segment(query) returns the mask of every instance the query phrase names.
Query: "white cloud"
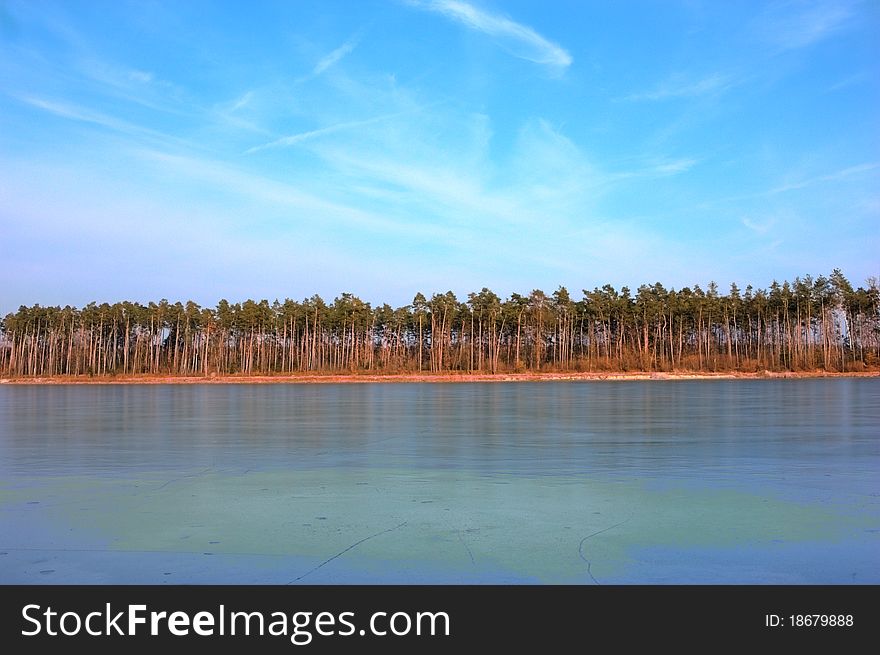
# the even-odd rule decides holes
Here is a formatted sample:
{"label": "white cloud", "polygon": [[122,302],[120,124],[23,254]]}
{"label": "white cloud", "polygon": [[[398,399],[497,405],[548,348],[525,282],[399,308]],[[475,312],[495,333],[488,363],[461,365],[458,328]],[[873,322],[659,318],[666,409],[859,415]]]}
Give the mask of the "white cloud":
{"label": "white cloud", "polygon": [[486,12],[460,0],[433,0],[415,5],[441,14],[470,28],[484,33],[494,38],[514,56],[560,70],[567,68],[573,62],[572,57],[565,49],[543,37],[530,27],[516,22],[504,16]]}
{"label": "white cloud", "polygon": [[164,170],[172,169],[188,179],[200,181],[226,192],[232,192],[259,204],[296,210],[297,216],[307,216],[323,221],[325,225],[334,224],[345,227],[366,230],[388,235],[399,234],[407,236],[441,239],[444,233],[433,226],[398,222],[345,203],[342,199],[331,199],[303,191],[296,186],[246,171],[222,162],[205,158],[173,154],[154,150],[139,150],[134,153],[143,160],[157,164]]}
{"label": "white cloud", "polygon": [[680,158],[682,159],[666,160],[656,163],[652,169],[653,173],[663,176],[669,176],[674,175],[688,171],[697,163],[697,159],[687,158]]}
{"label": "white cloud", "polygon": [[146,129],[111,116],[69,104],[30,96],[18,96],[18,99],[27,104],[66,119],[94,124],[112,130],[129,134],[154,134],[151,130]]}
{"label": "white cloud", "polygon": [[135,70],[131,70],[128,74],[128,78],[133,81],[146,84],[152,82],[155,76],[152,73],[143,71]]}
{"label": "white cloud", "polygon": [[16,95],[15,97],[22,102],[65,119],[91,124],[132,137],[146,138],[149,140],[167,145],[180,146],[191,148],[192,144],[182,139],[131,123],[106,114],[72,104],[25,95]]}
{"label": "white cloud", "polygon": [[743,217],[741,220],[742,224],[749,229],[754,232],[761,235],[765,234],[772,228],[775,223],[775,219],[771,218],[763,221],[758,221],[748,217]]}
{"label": "white cloud", "polygon": [[800,189],[821,183],[845,179],[855,175],[872,171],[880,168],[880,162],[868,162],[852,166],[827,174],[789,183],[774,188],[761,195],[773,195],[793,190]]}
{"label": "white cloud", "polygon": [[861,71],[848,76],[829,86],[825,90],[826,92],[831,93],[843,90],[861,84],[870,80],[870,74],[866,71]]}
{"label": "white cloud", "polygon": [[811,46],[838,33],[849,24],[854,15],[851,3],[847,2],[822,0],[818,1],[796,2],[789,1],[773,3],[756,18],[756,31],[761,39],[773,45],[780,50],[792,50]]}
{"label": "white cloud", "polygon": [[202,110],[182,87],[156,76],[153,72],[130,68],[89,54],[76,58],[73,65],[81,76],[83,86],[105,94],[155,110],[177,115],[193,116]]}
{"label": "white cloud", "polygon": [[676,75],[647,92],[632,94],[624,98],[625,100],[638,101],[653,101],[680,98],[699,97],[725,91],[736,83],[735,79],[730,75],[714,73],[709,76],[694,80],[681,75]]}
{"label": "white cloud", "polygon": [[248,105],[252,100],[254,95],[253,91],[248,91],[234,101],[232,105],[228,108],[230,112],[234,112]]}
{"label": "white cloud", "polygon": [[343,122],[313,130],[299,133],[283,137],[268,143],[250,148],[243,154],[252,154],[263,150],[291,146],[322,136],[345,130],[366,126],[401,116],[405,112],[397,112],[363,120]]}
{"label": "white cloud", "polygon": [[336,64],[343,58],[352,52],[358,44],[360,38],[356,36],[347,41],[318,61],[313,70],[312,75],[317,76]]}

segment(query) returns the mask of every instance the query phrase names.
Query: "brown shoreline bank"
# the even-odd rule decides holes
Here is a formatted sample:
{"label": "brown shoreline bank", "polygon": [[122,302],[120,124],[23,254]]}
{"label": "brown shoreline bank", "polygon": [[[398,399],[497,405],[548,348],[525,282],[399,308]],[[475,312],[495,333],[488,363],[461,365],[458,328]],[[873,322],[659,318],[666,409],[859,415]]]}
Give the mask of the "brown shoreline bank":
{"label": "brown shoreline bank", "polygon": [[65,376],[1,378],[0,384],[36,384],[59,385],[82,384],[297,384],[382,383],[449,383],[496,382],[595,381],[674,380],[791,379],[854,377],[880,377],[880,371],[848,372],[829,372],[828,371],[739,372],[708,373],[704,372],[628,372],[506,373],[490,374],[486,373],[460,374],[443,373],[367,374],[307,374],[246,376],[242,375],[212,376],[177,376],[155,375],[129,376]]}

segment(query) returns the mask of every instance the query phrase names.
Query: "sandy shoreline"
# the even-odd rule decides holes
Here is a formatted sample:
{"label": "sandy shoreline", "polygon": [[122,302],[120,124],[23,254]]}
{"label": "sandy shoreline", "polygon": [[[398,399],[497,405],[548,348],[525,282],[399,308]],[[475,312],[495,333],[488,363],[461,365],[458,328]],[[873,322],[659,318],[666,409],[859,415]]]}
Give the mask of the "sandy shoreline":
{"label": "sandy shoreline", "polygon": [[854,372],[843,373],[819,371],[780,372],[736,372],[714,373],[684,372],[591,372],[549,373],[448,374],[413,373],[401,374],[304,374],[261,376],[150,376],[66,376],[1,378],[0,384],[24,385],[29,384],[54,385],[85,384],[308,384],[371,383],[462,383],[487,382],[601,381],[672,380],[791,379],[846,377],[880,377],[880,371]]}

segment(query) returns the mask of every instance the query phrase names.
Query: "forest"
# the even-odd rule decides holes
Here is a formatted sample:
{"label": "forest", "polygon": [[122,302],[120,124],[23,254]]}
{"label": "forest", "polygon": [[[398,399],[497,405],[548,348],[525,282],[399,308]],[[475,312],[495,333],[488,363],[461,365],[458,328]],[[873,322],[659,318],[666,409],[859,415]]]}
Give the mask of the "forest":
{"label": "forest", "polygon": [[666,290],[660,283],[618,290],[609,285],[584,291],[576,301],[564,286],[549,294],[537,290],[503,299],[486,287],[459,300],[454,293],[417,294],[407,307],[374,306],[347,292],[327,303],[318,294],[304,300],[220,302],[213,309],[191,302],[122,302],[59,307],[24,306],[0,320],[0,375],[11,377],[151,375],[176,376],[282,375],[302,372],[351,373],[474,373],[598,371],[861,371],[880,367],[880,288],[875,278],[855,289],[838,268],[828,276],[803,276],[761,289],[733,285],[723,294],[714,284]]}

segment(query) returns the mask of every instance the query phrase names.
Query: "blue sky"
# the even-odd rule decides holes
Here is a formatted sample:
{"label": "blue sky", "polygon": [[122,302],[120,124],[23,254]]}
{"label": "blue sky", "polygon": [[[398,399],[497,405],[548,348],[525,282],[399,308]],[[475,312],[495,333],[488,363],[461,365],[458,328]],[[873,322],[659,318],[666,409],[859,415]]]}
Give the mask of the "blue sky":
{"label": "blue sky", "polygon": [[659,282],[676,288],[709,282],[767,285],[773,280],[842,269],[856,285],[880,273],[880,4],[876,2],[551,2],[484,0],[401,0],[246,2],[0,2],[0,313],[23,305],[168,298],[214,305],[218,299],[332,297],[348,290],[371,302],[409,303],[416,291],[466,293],[487,285],[501,295],[566,285],[578,298],[582,288]]}

